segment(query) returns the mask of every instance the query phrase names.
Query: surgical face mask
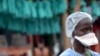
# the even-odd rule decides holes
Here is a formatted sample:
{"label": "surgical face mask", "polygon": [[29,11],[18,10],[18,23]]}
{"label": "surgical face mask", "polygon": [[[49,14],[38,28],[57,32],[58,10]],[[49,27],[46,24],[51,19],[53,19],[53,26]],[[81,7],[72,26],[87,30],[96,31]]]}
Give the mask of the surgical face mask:
{"label": "surgical face mask", "polygon": [[98,41],[95,35],[95,33],[88,33],[88,34],[81,36],[75,36],[75,40],[76,39],[83,45],[87,47],[94,45],[97,45],[98,43]]}

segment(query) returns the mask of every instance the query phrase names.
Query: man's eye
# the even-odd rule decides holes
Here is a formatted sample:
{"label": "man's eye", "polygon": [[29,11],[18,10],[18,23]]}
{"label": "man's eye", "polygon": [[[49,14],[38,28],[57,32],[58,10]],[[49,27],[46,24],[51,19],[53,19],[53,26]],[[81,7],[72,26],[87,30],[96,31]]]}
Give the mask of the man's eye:
{"label": "man's eye", "polygon": [[92,28],[85,28],[81,30],[83,31],[81,32],[93,32]]}
{"label": "man's eye", "polygon": [[84,32],[89,31],[87,30],[89,29],[85,28],[81,30]]}

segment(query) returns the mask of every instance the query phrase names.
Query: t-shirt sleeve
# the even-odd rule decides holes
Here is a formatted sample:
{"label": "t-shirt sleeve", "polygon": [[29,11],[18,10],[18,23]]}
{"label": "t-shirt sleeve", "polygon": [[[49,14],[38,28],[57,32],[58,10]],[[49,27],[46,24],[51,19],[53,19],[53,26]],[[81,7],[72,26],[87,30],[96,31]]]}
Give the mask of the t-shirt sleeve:
{"label": "t-shirt sleeve", "polygon": [[72,51],[73,50],[69,48],[67,49],[60,54],[59,56],[73,56],[74,55]]}
{"label": "t-shirt sleeve", "polygon": [[91,54],[94,56],[100,56],[100,54],[96,52],[91,51]]}
{"label": "t-shirt sleeve", "polygon": [[71,56],[72,54],[70,53],[73,53],[69,51],[65,51],[63,52],[58,56]]}
{"label": "t-shirt sleeve", "polygon": [[98,53],[94,53],[94,56],[100,56],[100,54]]}
{"label": "t-shirt sleeve", "polygon": [[69,56],[71,55],[67,53],[63,53],[58,56]]}

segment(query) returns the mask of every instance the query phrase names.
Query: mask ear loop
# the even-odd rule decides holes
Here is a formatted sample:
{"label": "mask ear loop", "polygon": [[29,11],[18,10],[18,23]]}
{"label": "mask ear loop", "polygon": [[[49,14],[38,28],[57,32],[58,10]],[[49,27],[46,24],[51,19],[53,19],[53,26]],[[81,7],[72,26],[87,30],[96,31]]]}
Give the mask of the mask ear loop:
{"label": "mask ear loop", "polygon": [[74,40],[76,39],[72,38],[71,39],[72,48],[74,55],[75,56],[76,56],[75,53],[74,44]]}

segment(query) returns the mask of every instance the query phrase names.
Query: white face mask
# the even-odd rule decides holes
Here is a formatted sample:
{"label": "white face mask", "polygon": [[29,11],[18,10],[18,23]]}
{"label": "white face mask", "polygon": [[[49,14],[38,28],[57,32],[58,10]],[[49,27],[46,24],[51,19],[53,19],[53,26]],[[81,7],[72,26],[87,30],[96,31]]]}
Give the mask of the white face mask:
{"label": "white face mask", "polygon": [[97,45],[98,43],[98,41],[95,35],[95,33],[88,33],[88,34],[81,36],[75,36],[75,40],[76,39],[81,42],[81,44],[85,45],[83,46],[88,46]]}

